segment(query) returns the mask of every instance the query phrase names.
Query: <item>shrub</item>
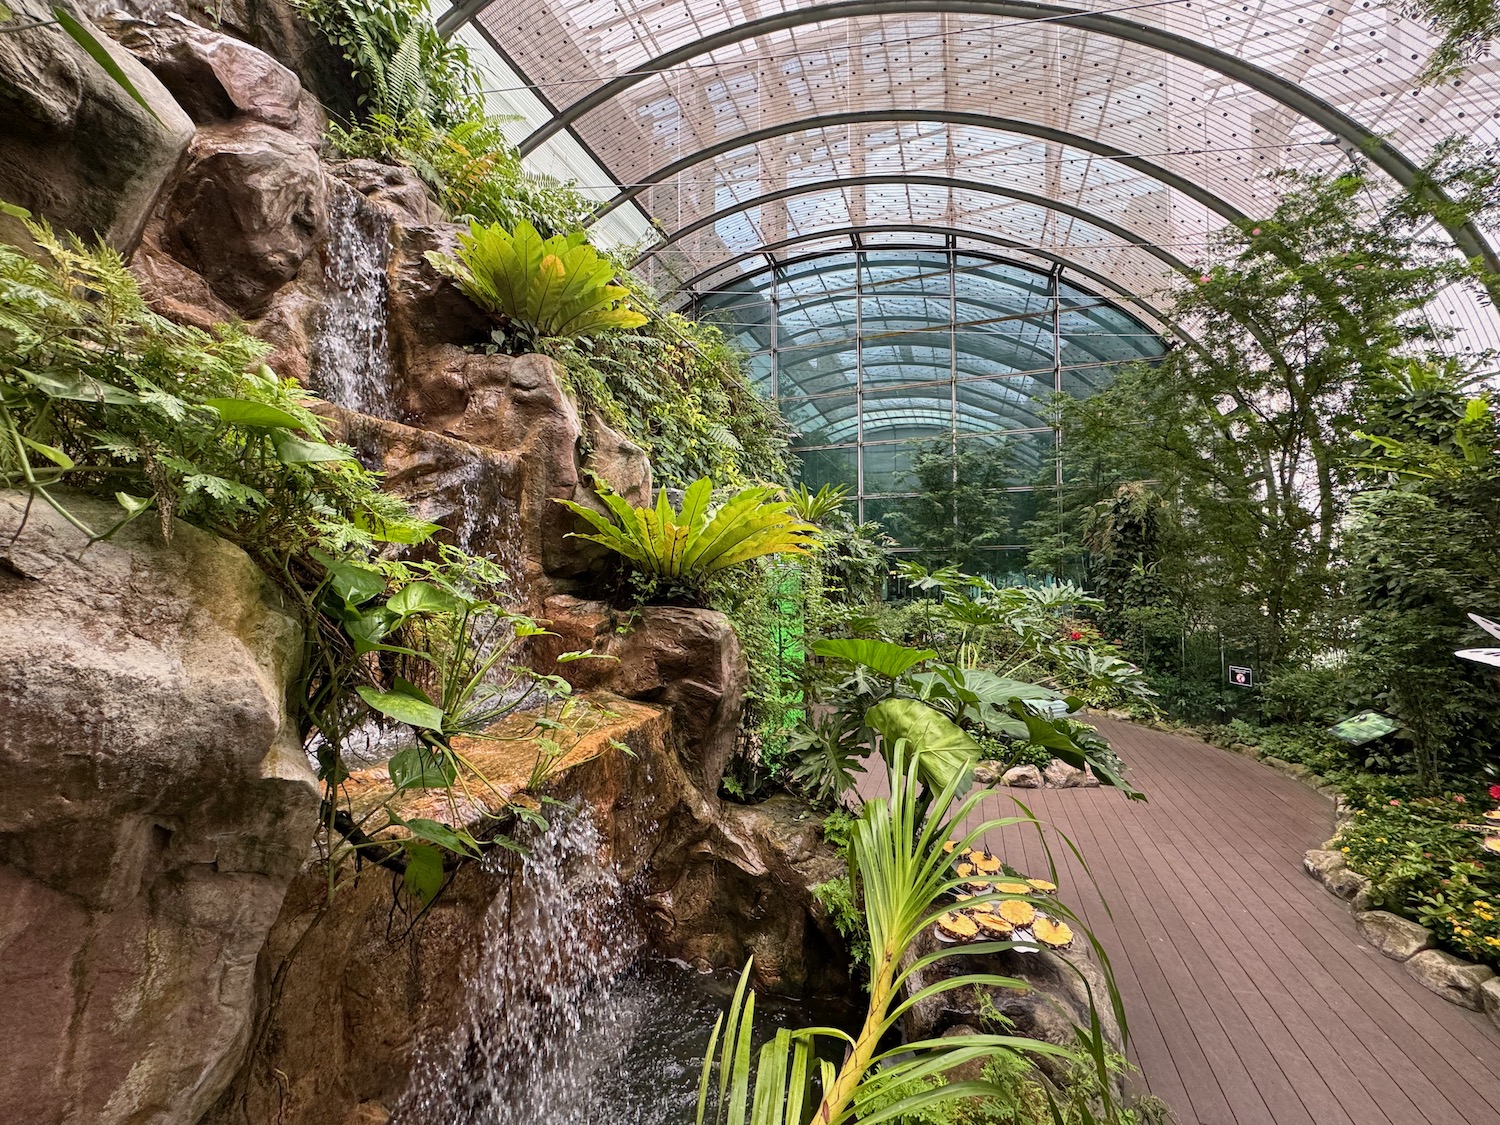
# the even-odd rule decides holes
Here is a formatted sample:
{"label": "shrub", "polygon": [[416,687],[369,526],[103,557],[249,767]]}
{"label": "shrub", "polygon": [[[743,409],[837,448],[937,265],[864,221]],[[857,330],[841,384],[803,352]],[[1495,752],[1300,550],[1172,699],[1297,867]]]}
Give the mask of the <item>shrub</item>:
{"label": "shrub", "polygon": [[1481,836],[1455,826],[1480,817],[1479,802],[1462,794],[1410,799],[1395,796],[1378,798],[1373,790],[1360,795],[1380,801],[1360,810],[1339,835],[1339,847],[1351,869],[1371,879],[1371,895],[1377,905],[1427,925],[1444,947],[1465,956],[1500,966],[1500,873],[1481,845]]}

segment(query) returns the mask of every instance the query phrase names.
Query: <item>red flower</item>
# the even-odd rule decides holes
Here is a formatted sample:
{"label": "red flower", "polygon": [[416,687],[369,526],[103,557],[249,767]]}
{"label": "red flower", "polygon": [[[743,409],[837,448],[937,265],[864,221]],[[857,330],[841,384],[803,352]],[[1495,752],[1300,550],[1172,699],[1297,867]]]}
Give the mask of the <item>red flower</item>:
{"label": "red flower", "polygon": [[1069,633],[1069,641],[1078,641],[1083,639],[1084,634],[1078,631],[1073,631]]}
{"label": "red flower", "polygon": [[1495,800],[1500,801],[1500,784],[1496,784],[1491,786],[1490,785],[1488,792],[1490,797]]}

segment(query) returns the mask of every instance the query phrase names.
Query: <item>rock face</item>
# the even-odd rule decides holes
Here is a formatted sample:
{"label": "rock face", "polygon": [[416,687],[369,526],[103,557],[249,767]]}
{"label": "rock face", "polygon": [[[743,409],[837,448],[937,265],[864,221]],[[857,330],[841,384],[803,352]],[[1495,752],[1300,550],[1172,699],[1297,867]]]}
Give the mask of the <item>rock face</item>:
{"label": "rock face", "polygon": [[193,133],[192,123],[157,79],[97,28],[94,32],[149,105],[150,112],[137,103],[75,42],[53,23],[49,6],[39,0],[16,0],[8,5],[19,23],[42,22],[42,27],[0,34],[0,198],[27,208],[56,225],[85,237],[99,236],[121,252],[134,248],[152,209]]}
{"label": "rock face", "polygon": [[1418,953],[1404,963],[1408,973],[1422,985],[1450,1002],[1477,1011],[1483,1010],[1482,987],[1496,975],[1487,967],[1475,964],[1438,950],[1429,949]]}
{"label": "rock face", "polygon": [[[194,1125],[242,1062],[252,1023],[254,964],[316,826],[317,792],[286,707],[288,683],[300,654],[300,630],[275,591],[243,551],[182,524],[167,545],[150,519],[133,523],[109,541],[92,544],[45,505],[34,504],[17,539],[25,499],[6,492],[0,498],[0,776],[0,891],[7,905],[0,929],[0,988],[7,1014],[0,1026],[0,1120],[35,1124],[140,1122]],[[85,519],[104,526],[116,513],[97,501],[71,496],[67,501]]]}
{"label": "rock face", "polygon": [[[603,604],[561,595],[547,598],[541,611],[553,635],[535,639],[536,668],[543,673],[561,675],[578,690],[607,690],[623,696],[667,706],[672,710],[688,773],[697,787],[714,793],[732,755],[743,711],[747,672],[744,655],[728,619],[716,611],[647,605],[629,622]],[[554,663],[564,652],[593,652],[607,659]]]}
{"label": "rock face", "polygon": [[274,295],[297,275],[327,230],[327,184],[316,152],[309,143],[268,125],[252,122],[236,125],[203,127],[190,146],[188,163],[165,208],[165,247],[177,260],[203,276],[215,296],[242,317],[261,316]]}
{"label": "rock face", "polygon": [[1425,927],[1386,911],[1367,911],[1356,915],[1356,925],[1361,936],[1374,947],[1387,956],[1402,961],[1433,946],[1433,933]]}

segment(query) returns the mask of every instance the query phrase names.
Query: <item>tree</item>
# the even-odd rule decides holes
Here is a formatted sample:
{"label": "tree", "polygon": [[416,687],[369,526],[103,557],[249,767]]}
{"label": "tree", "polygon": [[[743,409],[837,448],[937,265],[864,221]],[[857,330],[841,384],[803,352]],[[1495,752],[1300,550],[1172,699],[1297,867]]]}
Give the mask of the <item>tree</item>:
{"label": "tree", "polygon": [[916,548],[922,555],[963,570],[983,573],[992,561],[981,548],[1006,543],[1010,537],[1010,495],[1005,491],[1011,480],[1004,447],[940,438],[923,444],[913,457],[907,476],[908,485],[917,493],[886,519],[888,529],[900,546]]}
{"label": "tree", "polygon": [[1500,608],[1500,439],[1492,392],[1468,399],[1460,390],[1456,364],[1412,362],[1396,375],[1378,382],[1351,465],[1362,488],[1355,498],[1348,545],[1350,610],[1357,620],[1355,669],[1374,702],[1402,721],[1414,771],[1421,782],[1434,787],[1445,777],[1468,778],[1493,770],[1500,737],[1499,697],[1491,673],[1455,658],[1453,650],[1471,645],[1480,634],[1465,616],[1469,611],[1492,617]]}
{"label": "tree", "polygon": [[[1176,513],[1193,554],[1174,563],[1191,572],[1186,584],[1202,612],[1244,643],[1256,641],[1267,664],[1294,656],[1306,643],[1324,643],[1337,583],[1334,553],[1351,483],[1345,454],[1372,379],[1435,347],[1445,334],[1420,313],[1446,286],[1476,276],[1476,267],[1452,256],[1450,244],[1425,232],[1421,201],[1404,196],[1372,213],[1366,202],[1372,194],[1362,170],[1335,175],[1280,175],[1284,194],[1269,218],[1234,223],[1218,239],[1219,264],[1206,269],[1176,303],[1174,318],[1191,329],[1192,341],[1171,351],[1157,366],[1130,369],[1109,389],[1064,413],[1071,420],[1065,449],[1102,441],[1133,460],[1136,479],[1151,480]],[[1494,175],[1450,145],[1422,183],[1461,187],[1449,209],[1486,206]]]}

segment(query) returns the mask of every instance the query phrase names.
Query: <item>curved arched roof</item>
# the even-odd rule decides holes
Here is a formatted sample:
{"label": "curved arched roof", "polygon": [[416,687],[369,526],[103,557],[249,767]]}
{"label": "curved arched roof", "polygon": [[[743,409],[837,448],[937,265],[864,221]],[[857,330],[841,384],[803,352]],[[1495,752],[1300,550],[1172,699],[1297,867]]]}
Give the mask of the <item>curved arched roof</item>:
{"label": "curved arched roof", "polygon": [[[593,170],[583,176],[601,227],[645,234],[636,271],[660,290],[724,321],[750,349],[813,460],[845,466],[852,449],[861,493],[870,493],[864,459],[883,440],[1037,429],[1042,391],[1068,382],[1084,392],[1122,358],[1159,353],[1159,332],[1191,342],[1191,329],[1168,319],[1180,277],[1213,261],[1212,236],[1229,221],[1266,214],[1277,202],[1271,171],[1340,169],[1357,157],[1377,170],[1367,200],[1372,207],[1410,180],[1443,139],[1458,133],[1488,145],[1500,140],[1500,59],[1483,58],[1461,76],[1427,88],[1416,85],[1435,41],[1428,30],[1386,0],[1090,0],[1073,7],[1017,0],[459,0],[438,22],[499,58],[501,105],[524,108],[510,135],[531,159]],[[1500,348],[1500,318],[1487,294],[1455,285],[1428,314],[1457,328],[1461,348]],[[1454,250],[1500,271],[1491,231],[1450,227]],[[882,271],[894,254],[944,282],[941,296]],[[1044,309],[1015,307],[1042,284]],[[1035,453],[1046,435],[1020,443]]]}

